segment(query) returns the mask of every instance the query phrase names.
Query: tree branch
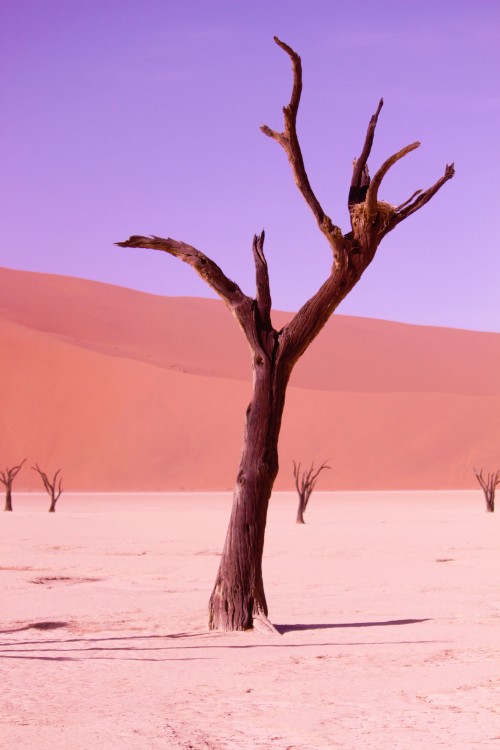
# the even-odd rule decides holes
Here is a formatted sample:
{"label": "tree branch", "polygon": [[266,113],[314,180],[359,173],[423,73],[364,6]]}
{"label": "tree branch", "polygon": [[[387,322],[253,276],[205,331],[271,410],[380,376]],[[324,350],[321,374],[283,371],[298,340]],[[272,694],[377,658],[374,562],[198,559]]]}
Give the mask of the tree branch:
{"label": "tree branch", "polygon": [[363,268],[357,268],[352,264],[347,267],[343,264],[336,264],[331,274],[312,297],[302,305],[291,320],[281,331],[281,348],[282,358],[286,359],[292,366],[303,353],[325,325],[334,311],[353,287],[361,275]]}
{"label": "tree branch", "polygon": [[[321,471],[325,469],[329,470],[332,468],[328,465],[327,461],[325,461],[314,474],[310,480],[310,483],[313,489],[315,485],[318,477],[321,472]],[[311,472],[313,469],[313,464],[311,467]]]}
{"label": "tree branch", "polygon": [[27,459],[25,458],[20,464],[15,466],[11,468],[6,468],[5,471],[0,471],[0,482],[6,487],[10,487],[18,473]]}
{"label": "tree branch", "polygon": [[264,232],[262,234],[254,237],[253,246],[254,261],[256,269],[257,297],[255,301],[243,293],[237,284],[227,277],[216,263],[204,254],[186,243],[169,238],[149,237],[133,235],[127,241],[114,243],[121,247],[146,248],[163,251],[181,260],[191,266],[206,283],[222,298],[242,329],[253,352],[263,353],[266,343],[259,337],[259,327],[254,318],[254,308],[256,304],[266,331],[272,331],[270,312],[271,308],[271,299],[267,266],[263,250]]}
{"label": "tree branch", "polygon": [[378,191],[383,178],[394,164],[406,155],[420,146],[420,142],[417,141],[405,147],[387,159],[382,165],[376,173],[368,189],[365,204],[365,212],[368,220],[371,221],[375,219],[377,215],[377,209]]}
{"label": "tree branch", "polygon": [[301,466],[300,461],[297,465],[294,459],[293,461],[293,468],[294,466],[293,473],[294,475],[296,488],[299,495],[301,494],[301,490],[299,485],[299,481],[300,467]]}
{"label": "tree branch", "polygon": [[[424,191],[419,190],[406,202],[397,209],[395,215],[392,217],[384,231],[384,236],[402,221],[426,204],[448,180],[452,179],[455,173],[454,162],[450,165],[446,165],[445,171],[442,177],[432,186],[428,189]],[[412,202],[410,202],[415,195],[419,196]]]}
{"label": "tree branch", "polygon": [[58,469],[55,474],[53,479],[53,483],[50,485],[52,492],[52,497],[53,495],[55,501],[58,499],[62,492],[62,478],[59,478],[59,483],[57,487],[57,497],[56,494],[56,481],[61,469]]}
{"label": "tree branch", "polygon": [[256,301],[261,320],[266,330],[272,330],[271,317],[271,307],[272,303],[271,299],[270,286],[267,262],[264,253],[264,245],[265,233],[263,230],[260,235],[255,235],[253,239],[253,243],[252,247],[256,274]]}
{"label": "tree branch", "polygon": [[25,458],[20,464],[16,466],[11,469],[11,479],[13,480],[17,475],[27,459]]}
{"label": "tree branch", "polygon": [[350,187],[348,202],[349,209],[353,205],[364,201],[370,181],[367,162],[373,143],[374,136],[379,114],[383,105],[383,99],[380,99],[376,112],[371,118],[368,127],[362,151],[360,157],[353,162],[353,174]]}
{"label": "tree branch", "polygon": [[51,494],[51,490],[47,475],[42,471],[38,465],[39,464],[35,464],[35,466],[31,467],[34,471],[38,472],[42,480],[45,489],[48,494]]}
{"label": "tree branch", "polygon": [[500,484],[500,469],[495,473],[492,472],[487,474],[487,479],[484,478],[482,474],[483,468],[478,472],[475,468],[474,470],[475,474],[484,492],[490,489],[490,491]]}
{"label": "tree branch", "polygon": [[56,489],[57,482],[57,478],[61,471],[59,468],[55,473],[51,484],[46,473],[41,470],[37,463],[35,466],[31,468],[39,474],[41,478],[44,485],[46,491],[52,499],[56,502],[62,492],[62,478],[59,479],[59,483]]}
{"label": "tree branch", "polygon": [[475,474],[478,481],[483,490],[486,490],[486,484],[484,479],[482,475],[482,469],[478,472],[475,468],[474,470]]}
{"label": "tree branch", "polygon": [[133,235],[127,241],[114,243],[120,247],[141,248],[159,250],[178,258],[192,267],[196,272],[224,301],[234,313],[236,307],[249,299],[234,282],[225,275],[217,264],[201,252],[186,243],[169,238],[162,238],[154,236],[149,237]]}
{"label": "tree branch", "polygon": [[412,202],[414,198],[423,192],[422,189],[418,189],[418,190],[414,192],[410,198],[405,201],[396,208],[396,212],[400,211],[411,202]]}
{"label": "tree branch", "polygon": [[262,133],[277,141],[284,149],[291,167],[295,182],[300,192],[313,213],[320,229],[327,239],[336,257],[343,249],[342,233],[339,227],[335,226],[325,213],[311,186],[306,172],[302,154],[296,130],[296,122],[302,88],[302,69],[300,56],[289,46],[274,36],[275,43],[287,53],[291,60],[293,73],[293,86],[291,98],[289,104],[283,108],[284,120],[284,130],[281,134],[265,125],[261,126]]}

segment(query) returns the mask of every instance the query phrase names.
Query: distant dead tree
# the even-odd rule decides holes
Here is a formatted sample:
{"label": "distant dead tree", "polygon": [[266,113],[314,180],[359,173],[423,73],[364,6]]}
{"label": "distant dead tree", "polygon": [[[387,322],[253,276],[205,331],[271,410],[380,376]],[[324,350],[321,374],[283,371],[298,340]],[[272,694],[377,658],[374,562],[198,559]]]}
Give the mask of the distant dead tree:
{"label": "distant dead tree", "polygon": [[12,511],[12,486],[14,479],[22,467],[26,460],[25,458],[19,465],[0,471],[0,483],[4,484],[6,496],[4,511]]}
{"label": "distant dead tree", "polygon": [[52,482],[48,479],[47,474],[42,471],[36,463],[35,466],[31,468],[39,474],[43,482],[45,490],[49,495],[51,499],[51,503],[49,508],[49,512],[55,512],[57,502],[62,492],[62,480],[60,477],[57,485],[57,479],[61,469],[58,469],[55,473]]}
{"label": "distant dead tree", "polygon": [[297,492],[299,496],[299,501],[296,519],[296,524],[305,524],[304,515],[310,498],[320,473],[325,469],[332,469],[325,461],[315,472],[314,469],[314,463],[312,463],[310,469],[301,471],[301,464],[293,461],[293,470]]}
{"label": "distant dead tree", "polygon": [[[282,147],[290,165],[296,185],[312,213],[319,230],[325,239],[332,257],[331,271],[321,286],[284,327],[275,330],[271,316],[271,296],[267,262],[264,251],[264,232],[254,236],[252,247],[256,282],[255,297],[245,294],[209,256],[183,241],[155,236],[134,235],[116,245],[126,248],[147,248],[165,253],[189,265],[222,299],[242,329],[251,350],[253,377],[253,394],[246,413],[241,459],[236,479],[231,516],[218,571],[209,604],[209,629],[231,631],[253,628],[254,618],[271,630],[262,574],[262,562],[268,505],[279,467],[278,444],[287,386],[294,366],[327,322],[332,314],[357,283],[374,258],[380,242],[403,221],[422,208],[455,173],[453,164],[447,165],[442,176],[428,189],[415,191],[410,198],[394,206],[379,199],[380,186],[387,172],[404,157],[419,147],[419,141],[409,144],[386,159],[371,179],[367,169],[376,127],[383,103],[381,99],[369,123],[359,158],[354,161],[347,201],[351,227],[345,234],[331,219],[320,204],[307,175],[296,127],[302,88],[302,66],[300,56],[288,45],[275,37],[275,42],[291,60],[293,75],[293,86],[290,101],[283,109],[284,123],[282,132],[263,125],[261,131]],[[307,252],[303,262],[309,263]]]}
{"label": "distant dead tree", "polygon": [[483,469],[481,468],[479,472],[475,468],[474,470],[477,479],[484,492],[486,504],[486,512],[494,512],[495,500],[495,489],[500,483],[500,470],[498,470],[494,473],[490,471],[485,479],[482,475]]}

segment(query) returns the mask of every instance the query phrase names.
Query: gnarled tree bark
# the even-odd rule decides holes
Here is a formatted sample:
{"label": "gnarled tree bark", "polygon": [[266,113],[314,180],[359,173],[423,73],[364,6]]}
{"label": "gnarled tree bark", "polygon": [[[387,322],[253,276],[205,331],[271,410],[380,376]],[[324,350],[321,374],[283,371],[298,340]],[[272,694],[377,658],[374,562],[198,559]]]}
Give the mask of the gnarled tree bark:
{"label": "gnarled tree bark", "polygon": [[296,184],[314,216],[333,253],[333,266],[330,274],[318,291],[296,314],[286,326],[277,332],[272,325],[270,285],[264,251],[264,233],[254,238],[253,247],[257,290],[255,298],[248,297],[210,258],[188,244],[169,238],[134,236],[117,244],[122,247],[147,248],[163,251],[189,264],[224,301],[244,332],[251,349],[253,373],[253,395],[246,414],[242,453],[236,484],[230,521],[219,569],[209,605],[209,628],[221,630],[242,630],[251,628],[256,618],[269,627],[262,575],[262,557],[268,504],[278,469],[278,442],[287,384],[294,365],[371,263],[381,239],[402,220],[424,205],[454,173],[453,165],[447,166],[443,177],[425,192],[419,191],[397,208],[377,202],[378,189],[383,178],[393,164],[420,144],[412,144],[388,159],[370,182],[367,163],[382,102],[370,122],[361,155],[354,164],[348,202],[352,230],[344,235],[325,213],[309,182],[296,131],[296,122],[302,87],[301,59],[292,48],[275,37],[275,42],[291,59],[293,74],[293,89],[289,104],[284,107],[284,131],[278,132],[262,125],[262,131],[282,146],[288,158]]}

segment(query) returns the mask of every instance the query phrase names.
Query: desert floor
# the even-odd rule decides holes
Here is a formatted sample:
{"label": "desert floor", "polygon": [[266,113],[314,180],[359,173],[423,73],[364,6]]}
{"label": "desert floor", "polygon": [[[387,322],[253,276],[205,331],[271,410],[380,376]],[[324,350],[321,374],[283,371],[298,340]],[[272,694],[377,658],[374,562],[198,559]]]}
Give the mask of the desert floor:
{"label": "desert floor", "polygon": [[14,513],[1,513],[1,681],[0,747],[43,750],[189,750],[304,750],[378,748],[386,750],[500,748],[500,513],[486,514],[480,491],[435,492],[314,493],[303,526],[295,525],[295,495],[287,492],[272,497],[267,530],[264,573],[270,616],[283,635],[255,632],[223,634],[207,631],[206,612],[231,503],[230,494],[62,495],[58,512],[48,515],[48,496],[14,494]]}

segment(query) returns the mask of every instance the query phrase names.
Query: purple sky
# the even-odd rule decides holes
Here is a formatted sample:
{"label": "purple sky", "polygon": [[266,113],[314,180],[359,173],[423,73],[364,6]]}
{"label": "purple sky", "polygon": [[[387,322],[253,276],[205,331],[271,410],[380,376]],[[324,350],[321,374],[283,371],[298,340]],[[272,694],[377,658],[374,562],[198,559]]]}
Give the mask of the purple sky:
{"label": "purple sky", "polygon": [[500,3],[496,0],[391,1],[280,0],[263,2],[168,0],[3,0],[0,12],[2,210],[0,264],[8,267],[78,276],[168,295],[212,296],[190,268],[160,253],[119,249],[112,244],[131,235],[152,233],[184,240],[213,257],[246,292],[254,293],[251,236],[265,227],[274,307],[295,310],[317,289],[328,273],[332,255],[294,184],[283,150],[259,131],[261,123],[282,130],[282,108],[291,94],[291,72],[288,58],[271,40],[275,33],[303,56],[304,84],[298,127],[308,175],[325,211],[347,232],[347,197],[352,158],[360,153],[368,121],[381,95],[385,99],[370,163],[372,174],[386,157],[417,138],[423,145],[397,165],[385,179],[380,198],[400,204],[416,189],[428,187],[443,173],[446,162],[455,161],[457,174],[430,203],[386,238],[370,268],[339,312],[418,323],[500,331],[499,148]]}

